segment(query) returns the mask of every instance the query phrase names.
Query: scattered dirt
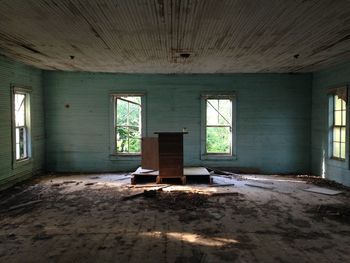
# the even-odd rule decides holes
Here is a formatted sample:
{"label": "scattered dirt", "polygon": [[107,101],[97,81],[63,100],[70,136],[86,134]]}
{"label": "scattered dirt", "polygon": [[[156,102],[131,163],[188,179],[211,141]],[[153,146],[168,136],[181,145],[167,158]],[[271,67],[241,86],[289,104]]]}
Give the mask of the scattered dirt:
{"label": "scattered dirt", "polygon": [[206,254],[197,249],[192,249],[192,255],[187,257],[181,256],[177,257],[175,261],[175,263],[202,263],[207,262],[206,255]]}
{"label": "scattered dirt", "polygon": [[96,184],[95,182],[88,182],[90,183],[85,183],[85,186],[88,186]]}
{"label": "scattered dirt", "polygon": [[[0,213],[7,213],[11,207],[30,202],[40,200],[42,196],[42,194],[46,187],[37,184],[31,185],[22,184],[22,185],[12,188],[3,192],[2,195],[3,198],[0,198]],[[19,210],[23,212],[22,213],[31,211],[35,207],[41,204],[36,203],[30,206],[26,206],[13,212],[17,214]],[[6,194],[8,195],[6,198]]]}
{"label": "scattered dirt", "polygon": [[309,184],[313,184],[322,187],[329,187],[350,192],[350,187],[347,187],[341,184],[334,181],[322,178],[318,176],[302,175],[298,175],[293,178],[296,178],[305,181]]}
{"label": "scattered dirt", "polygon": [[325,218],[333,220],[350,225],[350,205],[346,204],[327,204],[325,205],[320,205],[315,207],[308,211],[308,212],[314,214],[315,219],[321,219]]}
{"label": "scattered dirt", "polygon": [[51,235],[49,235],[45,233],[39,233],[32,238],[34,241],[41,240],[46,240],[51,239],[54,237]]}
{"label": "scattered dirt", "polygon": [[294,242],[297,240],[314,240],[320,238],[325,238],[329,239],[329,235],[324,233],[313,231],[304,231],[295,227],[285,226],[276,225],[277,230],[260,230],[255,232],[255,234],[272,236],[271,235],[279,236],[284,240],[288,242]]}
{"label": "scattered dirt", "polygon": [[311,227],[311,223],[309,221],[301,219],[298,219],[291,216],[290,216],[285,220],[286,224],[292,225],[300,228],[309,228]]}
{"label": "scattered dirt", "polygon": [[152,207],[163,209],[178,210],[182,209],[191,210],[201,207],[208,207],[208,195],[195,193],[191,193],[176,191],[169,192],[161,191],[156,191],[150,200],[149,205]]}
{"label": "scattered dirt", "polygon": [[313,231],[303,231],[297,228],[287,228],[281,235],[283,239],[284,239],[287,241],[292,242],[298,239],[305,240],[313,240],[321,238],[325,238],[329,239],[330,235],[319,232]]}
{"label": "scattered dirt", "polygon": [[[114,262],[117,255],[121,262],[137,262],[141,259],[145,262],[224,262],[291,262],[323,257],[327,263],[328,256],[335,258],[334,262],[348,262],[350,257],[350,234],[349,227],[350,210],[349,195],[331,196],[316,195],[303,191],[305,184],[280,180],[275,182],[276,191],[266,191],[262,189],[235,186],[235,193],[221,194],[219,189],[218,195],[211,195],[212,188],[206,192],[204,186],[188,185],[192,192],[179,191],[151,190],[137,198],[123,201],[123,197],[144,191],[141,189],[128,188],[128,183],[105,180],[103,175],[96,181],[94,176],[88,177],[82,176],[45,177],[41,183],[32,181],[28,184],[20,185],[0,193],[0,209],[36,200],[43,200],[40,203],[13,211],[0,212],[0,262],[18,262],[29,256],[36,260],[71,262],[72,257],[87,261],[91,258],[98,258],[105,262]],[[307,176],[304,180],[315,180]],[[321,183],[325,183],[323,179],[317,178]]]}

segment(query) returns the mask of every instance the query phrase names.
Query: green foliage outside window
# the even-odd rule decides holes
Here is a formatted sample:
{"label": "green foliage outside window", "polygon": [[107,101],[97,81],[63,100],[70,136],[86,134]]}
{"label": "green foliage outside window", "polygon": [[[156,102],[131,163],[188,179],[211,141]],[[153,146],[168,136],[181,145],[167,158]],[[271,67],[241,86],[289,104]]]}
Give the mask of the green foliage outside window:
{"label": "green foliage outside window", "polygon": [[130,153],[132,154],[141,152],[141,96],[128,96],[126,97],[118,97],[116,100],[116,153]]}
{"label": "green foliage outside window", "polygon": [[207,153],[225,153],[229,154],[231,150],[231,135],[230,128],[226,127],[207,127]]}
{"label": "green foliage outside window", "polygon": [[206,152],[209,154],[231,154],[232,123],[232,101],[229,99],[207,99],[206,102]]}

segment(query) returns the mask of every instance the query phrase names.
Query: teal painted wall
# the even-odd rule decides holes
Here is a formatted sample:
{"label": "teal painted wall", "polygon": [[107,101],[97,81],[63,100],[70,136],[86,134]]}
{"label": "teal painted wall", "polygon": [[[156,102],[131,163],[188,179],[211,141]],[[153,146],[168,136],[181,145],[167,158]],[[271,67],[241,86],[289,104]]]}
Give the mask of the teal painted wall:
{"label": "teal painted wall", "polygon": [[[329,69],[314,73],[313,76],[312,103],[312,149],[311,147],[312,155],[312,172],[317,175],[320,175],[329,179],[334,180],[346,185],[350,186],[349,153],[349,144],[347,143],[346,162],[329,159],[328,154],[328,102],[327,89],[331,87],[335,87],[350,83],[350,63],[346,63]],[[349,128],[348,130],[347,137],[349,141]],[[347,127],[349,127],[349,117],[348,120]]]}
{"label": "teal painted wall", "polygon": [[[140,159],[111,159],[109,155],[110,93],[138,91],[146,93],[147,117],[147,134],[152,135],[154,131],[180,130],[186,126],[190,133],[185,136],[185,164],[192,165],[251,167],[259,168],[264,172],[273,173],[310,172],[350,186],[349,146],[347,150],[347,162],[341,162],[329,159],[327,155],[328,148],[328,99],[326,93],[327,88],[350,83],[350,62],[312,74],[243,74],[221,75],[141,75],[57,72],[43,71],[0,57],[0,185],[12,183],[43,170],[46,156],[46,168],[51,171],[123,171],[133,169],[140,164]],[[201,120],[200,95],[209,91],[237,92],[237,160],[205,161],[200,159],[200,126]],[[31,103],[32,107],[32,124],[33,162],[25,166],[13,169],[11,155],[11,108],[10,91],[11,84],[32,87]],[[43,87],[45,87],[45,112],[43,100],[44,96]],[[47,134],[47,142],[45,150],[45,130]]]}
{"label": "teal painted wall", "polygon": [[[194,165],[252,167],[259,168],[264,172],[273,173],[310,172],[311,118],[311,96],[312,74],[244,74],[222,75],[144,75],[55,72],[45,71],[44,75],[47,143],[46,142],[47,169],[51,171],[82,171],[86,172],[101,171],[117,171],[132,170],[140,164],[140,159],[133,160],[127,159],[111,160],[109,155],[110,151],[110,109],[109,93],[138,91],[146,93],[147,121],[147,134],[152,135],[154,131],[179,131],[186,126],[190,134],[185,136],[185,165]],[[208,91],[221,91],[236,92],[237,98],[237,160],[225,161],[200,161],[200,126],[201,120],[200,95]],[[67,103],[70,107],[66,108]]]}
{"label": "teal painted wall", "polygon": [[[44,160],[44,119],[43,100],[42,77],[42,71],[19,63],[14,62],[0,56],[0,186],[8,185],[24,178],[28,177],[37,172],[43,169],[45,161]],[[12,152],[11,129],[11,84],[14,84],[22,86],[28,86],[32,88],[31,99],[31,112],[32,134],[32,152],[33,160],[26,165],[13,169],[12,166]]]}

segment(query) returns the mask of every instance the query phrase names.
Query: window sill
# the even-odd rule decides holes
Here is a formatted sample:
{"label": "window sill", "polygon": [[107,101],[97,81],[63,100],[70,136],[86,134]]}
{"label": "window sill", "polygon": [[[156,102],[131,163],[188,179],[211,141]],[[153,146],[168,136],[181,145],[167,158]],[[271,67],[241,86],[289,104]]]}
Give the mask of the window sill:
{"label": "window sill", "polygon": [[114,154],[110,154],[109,158],[110,160],[125,161],[139,161],[141,160],[141,156],[140,154],[134,155],[126,155]]}
{"label": "window sill", "polygon": [[330,161],[331,160],[342,162],[345,162],[347,160],[345,159],[334,157],[330,157]]}
{"label": "window sill", "polygon": [[237,156],[235,155],[216,155],[202,154],[201,156],[201,160],[237,160]]}
{"label": "window sill", "polygon": [[12,165],[13,170],[14,169],[25,166],[31,164],[33,159],[31,158],[25,158],[27,159],[18,160],[14,161]]}

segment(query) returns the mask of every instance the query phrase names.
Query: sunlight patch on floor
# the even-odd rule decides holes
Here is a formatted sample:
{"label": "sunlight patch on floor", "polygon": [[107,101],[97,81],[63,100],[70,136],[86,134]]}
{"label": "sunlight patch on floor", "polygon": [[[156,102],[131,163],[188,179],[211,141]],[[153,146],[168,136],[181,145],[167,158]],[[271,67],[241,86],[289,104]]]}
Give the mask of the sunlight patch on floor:
{"label": "sunlight patch on floor", "polygon": [[218,237],[205,237],[201,235],[197,234],[182,232],[165,232],[156,231],[152,232],[147,232],[139,233],[143,236],[154,237],[161,238],[165,236],[168,238],[175,240],[186,242],[191,244],[195,244],[205,246],[218,247],[227,245],[232,244],[236,244],[240,242],[234,239],[233,239]]}

